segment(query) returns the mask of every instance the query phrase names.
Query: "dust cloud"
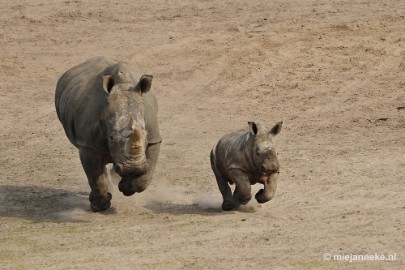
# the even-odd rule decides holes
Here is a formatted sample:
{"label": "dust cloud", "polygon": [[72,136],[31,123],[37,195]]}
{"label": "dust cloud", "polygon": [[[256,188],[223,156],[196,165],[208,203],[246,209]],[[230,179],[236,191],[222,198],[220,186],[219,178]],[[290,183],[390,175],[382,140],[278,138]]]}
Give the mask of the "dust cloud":
{"label": "dust cloud", "polygon": [[[139,207],[143,205],[154,204],[163,204],[196,205],[203,210],[221,209],[222,197],[218,189],[211,192],[198,193],[197,195],[191,195],[188,189],[184,187],[171,185],[164,178],[160,180],[158,185],[153,185],[144,192],[142,193],[136,193],[135,195],[128,197],[123,196],[118,189],[118,184],[121,179],[119,175],[114,172],[112,166],[108,165],[107,168],[107,173],[109,181],[109,189],[113,196],[113,200],[112,205],[119,211],[133,209],[135,204]],[[260,185],[252,185],[252,200],[246,205],[242,205],[239,209],[240,212],[257,212],[261,207],[254,198],[254,195],[263,187]]]}
{"label": "dust cloud", "polygon": [[210,193],[206,192],[198,195],[195,197],[193,203],[197,205],[198,205],[199,208],[204,209],[221,209],[221,207],[222,201],[221,196],[218,191],[218,194],[214,193]]}

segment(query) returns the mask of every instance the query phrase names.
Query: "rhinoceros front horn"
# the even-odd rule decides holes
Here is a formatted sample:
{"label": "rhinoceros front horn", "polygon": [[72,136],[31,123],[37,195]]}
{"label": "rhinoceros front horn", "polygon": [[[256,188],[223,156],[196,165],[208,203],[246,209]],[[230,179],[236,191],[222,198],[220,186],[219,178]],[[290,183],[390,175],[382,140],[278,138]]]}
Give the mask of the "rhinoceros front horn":
{"label": "rhinoceros front horn", "polygon": [[142,152],[143,148],[142,137],[142,131],[140,128],[136,128],[133,133],[130,142],[130,154],[135,156],[143,154]]}

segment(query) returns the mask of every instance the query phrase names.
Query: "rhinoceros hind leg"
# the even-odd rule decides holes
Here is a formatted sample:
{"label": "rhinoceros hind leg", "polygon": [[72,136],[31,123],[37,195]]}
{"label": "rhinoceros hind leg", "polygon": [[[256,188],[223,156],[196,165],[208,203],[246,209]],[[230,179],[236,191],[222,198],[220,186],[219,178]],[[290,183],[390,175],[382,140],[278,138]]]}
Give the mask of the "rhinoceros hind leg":
{"label": "rhinoceros hind leg", "polygon": [[211,166],[215,176],[217,183],[219,189],[223,198],[222,209],[224,211],[230,211],[238,208],[240,204],[234,199],[232,195],[232,191],[229,185],[229,181],[228,180],[221,171],[218,167],[217,164],[213,151],[212,150],[210,156],[211,162]]}

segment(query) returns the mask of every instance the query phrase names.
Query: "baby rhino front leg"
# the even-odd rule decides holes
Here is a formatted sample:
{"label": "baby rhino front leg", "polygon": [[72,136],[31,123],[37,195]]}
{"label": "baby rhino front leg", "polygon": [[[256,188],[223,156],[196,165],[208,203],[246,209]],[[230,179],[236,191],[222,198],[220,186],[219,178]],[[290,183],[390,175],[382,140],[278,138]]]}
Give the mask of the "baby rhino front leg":
{"label": "baby rhino front leg", "polygon": [[270,201],[274,196],[276,191],[277,185],[278,172],[270,175],[266,181],[264,181],[264,189],[260,189],[256,194],[255,197],[258,203],[264,203]]}
{"label": "baby rhino front leg", "polygon": [[244,205],[248,203],[251,199],[252,195],[251,194],[251,187],[248,175],[244,172],[238,169],[231,169],[229,173],[230,178],[236,186],[233,196],[235,200]]}

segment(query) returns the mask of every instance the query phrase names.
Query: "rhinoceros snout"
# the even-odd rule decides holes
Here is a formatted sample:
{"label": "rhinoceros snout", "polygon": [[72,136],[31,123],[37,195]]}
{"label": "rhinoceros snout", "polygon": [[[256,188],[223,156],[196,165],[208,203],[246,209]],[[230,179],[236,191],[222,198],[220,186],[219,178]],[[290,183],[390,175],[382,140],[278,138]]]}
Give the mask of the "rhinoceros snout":
{"label": "rhinoceros snout", "polygon": [[118,186],[119,190],[126,196],[130,196],[137,192],[139,193],[144,191],[148,186],[150,182],[151,178],[146,174],[145,174],[141,176],[137,176],[129,175],[127,176],[122,178]]}
{"label": "rhinoceros snout", "polygon": [[276,158],[267,159],[261,164],[260,168],[261,172],[266,173],[274,173],[279,171],[279,168],[280,166],[277,158],[275,157]]}
{"label": "rhinoceros snout", "polygon": [[121,177],[125,177],[130,175],[133,176],[139,176],[145,174],[147,170],[148,166],[148,164],[146,158],[142,158],[144,159],[137,161],[128,160],[122,163],[116,163],[114,164],[114,168],[115,172],[119,174]]}
{"label": "rhinoceros snout", "polygon": [[262,165],[260,168],[262,173],[275,173],[279,171],[279,165],[277,164],[273,164],[275,165]]}

